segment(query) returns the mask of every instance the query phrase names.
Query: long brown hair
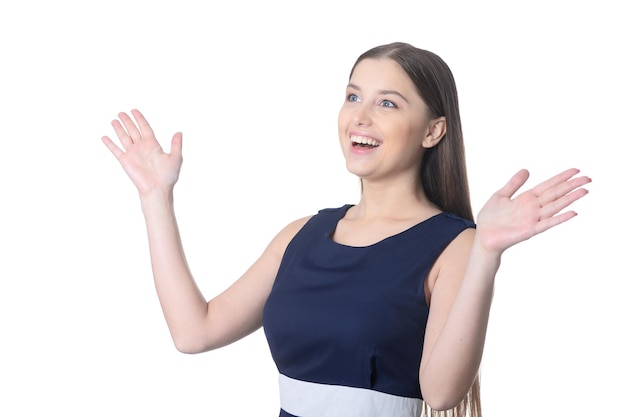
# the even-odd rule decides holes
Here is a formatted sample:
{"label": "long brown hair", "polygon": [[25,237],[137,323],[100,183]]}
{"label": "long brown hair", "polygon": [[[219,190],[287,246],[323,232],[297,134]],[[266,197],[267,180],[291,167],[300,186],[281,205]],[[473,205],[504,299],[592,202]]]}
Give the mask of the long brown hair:
{"label": "long brown hair", "polygon": [[[471,205],[467,175],[463,137],[456,84],[450,68],[439,56],[429,51],[417,48],[407,43],[396,42],[375,47],[360,55],[353,66],[350,76],[359,62],[367,58],[379,59],[384,58],[392,59],[402,67],[417,88],[417,92],[428,107],[433,118],[444,116],[446,120],[446,133],[437,145],[426,150],[421,166],[419,175],[427,197],[443,211],[452,213],[469,220],[474,220]],[[473,384],[463,401],[452,410],[444,411],[434,411],[426,404],[423,415],[429,417],[481,417],[480,386],[478,374]]]}

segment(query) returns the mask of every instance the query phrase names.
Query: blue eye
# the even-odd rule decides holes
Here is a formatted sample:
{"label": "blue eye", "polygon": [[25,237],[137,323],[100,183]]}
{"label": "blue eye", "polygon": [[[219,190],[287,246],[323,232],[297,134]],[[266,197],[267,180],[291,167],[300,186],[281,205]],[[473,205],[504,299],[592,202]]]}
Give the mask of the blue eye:
{"label": "blue eye", "polygon": [[380,104],[383,107],[394,108],[396,107],[395,103],[392,102],[388,100],[382,100]]}
{"label": "blue eye", "polygon": [[354,94],[351,93],[347,95],[346,100],[350,102],[356,102],[360,101],[359,97]]}

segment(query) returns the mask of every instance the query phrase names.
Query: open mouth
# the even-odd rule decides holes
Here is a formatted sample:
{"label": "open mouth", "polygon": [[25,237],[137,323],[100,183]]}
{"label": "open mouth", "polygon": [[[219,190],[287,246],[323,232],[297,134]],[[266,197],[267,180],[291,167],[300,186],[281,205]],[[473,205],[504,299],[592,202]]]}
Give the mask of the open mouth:
{"label": "open mouth", "polygon": [[358,136],[351,136],[350,138],[353,147],[358,148],[368,149],[375,148],[381,145],[381,143],[373,139],[368,137]]}

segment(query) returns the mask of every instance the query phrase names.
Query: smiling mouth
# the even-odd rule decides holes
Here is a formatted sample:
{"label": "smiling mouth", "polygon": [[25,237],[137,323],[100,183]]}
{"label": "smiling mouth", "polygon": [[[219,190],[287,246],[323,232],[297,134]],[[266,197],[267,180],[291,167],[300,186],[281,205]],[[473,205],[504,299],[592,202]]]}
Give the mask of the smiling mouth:
{"label": "smiling mouth", "polygon": [[381,143],[373,139],[368,137],[358,136],[351,136],[350,139],[352,143],[353,147],[364,148],[373,148],[377,147],[381,145]]}

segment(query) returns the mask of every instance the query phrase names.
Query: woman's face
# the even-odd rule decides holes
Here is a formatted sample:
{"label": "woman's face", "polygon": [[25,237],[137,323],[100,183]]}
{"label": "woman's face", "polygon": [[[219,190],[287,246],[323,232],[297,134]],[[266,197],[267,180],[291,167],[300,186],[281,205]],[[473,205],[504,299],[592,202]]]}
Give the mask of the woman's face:
{"label": "woman's face", "polygon": [[346,99],[339,113],[338,124],[340,143],[346,162],[347,170],[365,180],[392,179],[396,177],[410,178],[413,182],[417,176],[416,170],[423,155],[430,131],[435,122],[430,119],[428,108],[419,95],[412,81],[400,66],[392,59],[365,59],[356,65],[346,91]]}

